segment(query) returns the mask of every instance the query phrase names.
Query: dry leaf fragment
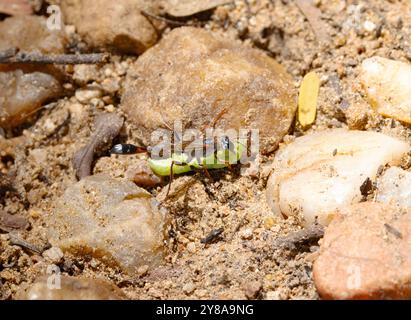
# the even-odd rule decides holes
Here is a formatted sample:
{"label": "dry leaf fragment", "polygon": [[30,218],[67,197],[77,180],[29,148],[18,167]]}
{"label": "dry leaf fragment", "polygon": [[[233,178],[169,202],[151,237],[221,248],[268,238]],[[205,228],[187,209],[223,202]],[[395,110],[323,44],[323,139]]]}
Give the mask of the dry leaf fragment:
{"label": "dry leaf fragment", "polygon": [[299,95],[298,106],[298,119],[300,123],[303,128],[309,126],[315,121],[317,105],[318,96],[320,84],[320,80],[318,76],[315,72],[309,72],[304,78],[301,84]]}

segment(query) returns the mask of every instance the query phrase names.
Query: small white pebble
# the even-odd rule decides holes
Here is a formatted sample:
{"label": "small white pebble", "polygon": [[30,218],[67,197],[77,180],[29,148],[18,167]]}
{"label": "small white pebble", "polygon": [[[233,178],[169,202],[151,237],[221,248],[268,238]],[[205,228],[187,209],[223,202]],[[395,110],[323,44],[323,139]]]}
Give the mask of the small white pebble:
{"label": "small white pebble", "polygon": [[113,70],[110,68],[106,68],[104,71],[104,75],[108,77],[109,77],[113,74]]}
{"label": "small white pebble", "polygon": [[63,86],[64,89],[69,90],[73,89],[73,85],[70,83],[65,83]]}
{"label": "small white pebble", "polygon": [[363,26],[366,31],[371,33],[371,32],[375,31],[377,26],[376,25],[376,24],[371,21],[368,20],[364,22]]}
{"label": "small white pebble", "polygon": [[101,97],[102,96],[102,92],[100,90],[96,89],[89,89],[91,90],[85,89],[80,89],[76,91],[75,96],[79,102],[83,103],[87,103],[92,100],[92,99]]}
{"label": "small white pebble", "polygon": [[192,294],[196,288],[196,286],[192,283],[188,283],[183,286],[183,292],[189,295],[190,294]]}
{"label": "small white pebble", "polygon": [[56,125],[52,120],[48,118],[48,120],[47,118],[44,124],[44,128],[48,133],[52,133],[56,129]]}
{"label": "small white pebble", "polygon": [[253,230],[251,228],[247,228],[245,229],[240,231],[240,235],[241,239],[245,240],[249,240],[252,239],[253,235]]}
{"label": "small white pebble", "polygon": [[120,89],[119,79],[117,78],[105,78],[107,79],[103,80],[101,84],[103,89],[104,90],[109,93],[113,94],[114,93]]}
{"label": "small white pebble", "polygon": [[187,244],[187,250],[191,253],[195,253],[196,251],[196,244],[193,242],[191,242]]}
{"label": "small white pebble", "polygon": [[57,247],[53,247],[43,252],[43,256],[47,261],[51,263],[56,264],[60,262],[64,256],[64,255],[61,249]]}
{"label": "small white pebble", "polygon": [[65,27],[65,31],[67,35],[71,35],[75,33],[76,31],[76,29],[74,25],[66,25]]}
{"label": "small white pebble", "polygon": [[111,104],[109,106],[108,104],[105,108],[106,111],[110,113],[113,113],[115,111],[115,107]]}
{"label": "small white pebble", "polygon": [[104,107],[104,102],[99,98],[94,98],[90,100],[90,103],[93,107],[100,108]]}

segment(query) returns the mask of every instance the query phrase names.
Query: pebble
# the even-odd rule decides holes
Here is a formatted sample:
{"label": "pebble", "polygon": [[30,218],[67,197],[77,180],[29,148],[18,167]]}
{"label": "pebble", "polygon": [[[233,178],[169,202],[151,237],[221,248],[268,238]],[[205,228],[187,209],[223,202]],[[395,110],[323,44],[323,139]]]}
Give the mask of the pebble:
{"label": "pebble", "polygon": [[[122,0],[120,3],[109,0],[99,0],[98,2],[78,0],[61,0],[61,6],[62,12],[66,23],[74,25],[77,31],[90,46],[97,48],[103,48],[124,53],[133,54],[140,54],[157,42],[157,33],[155,28],[151,22],[141,13],[142,9],[154,14],[158,12],[156,1],[134,0]],[[103,16],[100,12],[104,12]]]}
{"label": "pebble", "polygon": [[105,111],[110,113],[114,113],[116,109],[115,108],[112,104],[105,106]]}
{"label": "pebble", "polygon": [[175,17],[184,17],[191,16],[198,13],[212,9],[220,5],[227,4],[227,0],[209,0],[205,1],[189,0],[182,1],[170,0],[163,0],[163,4],[167,13]]}
{"label": "pebble", "polygon": [[249,240],[253,238],[253,230],[251,228],[247,228],[245,229],[244,229],[239,232],[241,239],[245,240]]}
{"label": "pebble", "polygon": [[373,57],[363,61],[361,66],[359,78],[367,96],[370,105],[381,115],[399,120],[407,123],[411,123],[411,103],[409,98],[411,94],[411,64],[379,57]]}
{"label": "pebble", "polygon": [[116,92],[120,90],[120,86],[119,79],[113,78],[107,78],[103,80],[101,84],[104,91],[105,91],[110,94],[114,94]]}
{"label": "pebble", "polygon": [[196,244],[193,242],[189,242],[187,245],[187,250],[191,253],[195,253],[196,251]]}
{"label": "pebble", "polygon": [[283,291],[277,290],[279,291],[269,291],[266,293],[265,300],[285,300],[287,298],[286,293],[285,295]]}
{"label": "pebble", "polygon": [[39,109],[45,102],[60,96],[62,92],[61,86],[58,80],[51,74],[43,72],[43,70],[27,73],[22,70],[18,69],[6,72],[2,72],[2,68],[0,65],[0,126],[4,128],[11,128],[22,123],[34,112]]}
{"label": "pebble", "polygon": [[34,149],[30,150],[29,155],[30,158],[31,156],[33,160],[38,164],[43,166],[46,165],[48,155],[47,150],[39,148]]}
{"label": "pebble", "polygon": [[101,90],[95,89],[79,89],[75,91],[75,96],[78,101],[82,103],[89,103],[92,99],[99,98],[103,95],[102,94]]}
{"label": "pebble", "polygon": [[91,256],[112,267],[120,267],[123,271],[133,274],[142,266],[147,265],[151,268],[160,264],[163,260],[163,255],[165,235],[167,220],[165,209],[159,209],[158,204],[148,192],[129,181],[110,178],[104,175],[95,175],[86,177],[69,187],[61,198],[57,200],[53,214],[47,217],[48,236],[52,245],[78,256]]}
{"label": "pebble", "polygon": [[374,32],[376,30],[377,26],[376,24],[371,21],[367,20],[363,23],[363,26],[364,30],[370,33]]}
{"label": "pebble", "polygon": [[140,187],[145,188],[152,188],[162,184],[163,179],[156,175],[155,175],[149,166],[146,160],[140,159],[135,156],[129,156],[127,157],[103,157],[98,160],[94,169],[94,172],[100,172],[108,174],[113,177],[124,177],[128,180],[133,182]]}
{"label": "pebble", "polygon": [[411,212],[410,208],[402,209],[398,207],[379,203],[365,202],[343,208],[327,228],[321,244],[320,253],[313,267],[313,276],[317,290],[322,298],[327,299],[411,299],[411,293]]}
{"label": "pebble", "polygon": [[144,265],[142,266],[137,269],[137,273],[139,276],[143,276],[147,274],[150,268],[148,265]]}
{"label": "pebble", "polygon": [[57,264],[61,262],[64,256],[64,254],[60,248],[57,247],[53,247],[43,252],[42,255],[47,261],[53,264]]}
{"label": "pebble", "polygon": [[360,201],[364,198],[361,189],[367,179],[375,181],[379,168],[387,164],[395,165],[399,163],[403,155],[411,149],[408,143],[377,132],[351,131],[343,129],[333,129],[300,137],[279,151],[276,155],[272,166],[273,171],[267,183],[266,195],[268,203],[275,214],[280,217],[282,215],[298,217],[303,225],[309,225],[317,221],[325,226],[332,220],[334,211]]}
{"label": "pebble", "polygon": [[[54,275],[49,277],[40,277],[30,286],[26,290],[22,289],[17,293],[17,299],[20,300],[123,300],[127,299],[126,295],[116,286],[106,281],[98,279],[79,278]],[[58,281],[59,278],[60,284]]]}
{"label": "pebble", "polygon": [[211,128],[216,120],[216,128],[227,129],[253,128],[259,129],[260,149],[263,153],[273,151],[289,129],[296,111],[296,94],[292,79],[281,65],[261,51],[249,48],[239,43],[202,29],[190,27],[181,27],[173,30],[155,46],[144,53],[128,70],[121,107],[128,116],[128,120],[136,125],[138,135],[145,145],[152,145],[151,136],[153,131],[159,128],[164,128],[164,123],[173,126],[175,121],[184,119],[183,126],[190,124],[190,128],[197,129]]}
{"label": "pebble", "polygon": [[79,86],[80,85],[84,85],[90,82],[98,80],[99,76],[99,71],[96,65],[87,65],[81,64],[79,65],[75,65],[74,68],[73,78]]}
{"label": "pebble", "polygon": [[191,281],[190,283],[186,283],[183,287],[183,292],[187,294],[188,295],[192,294],[195,290],[196,288],[195,283],[194,285]]}
{"label": "pebble", "polygon": [[386,170],[383,175],[378,180],[376,201],[400,206],[404,207],[411,206],[411,191],[410,187],[411,183],[411,173],[400,168],[396,167],[392,167]]}
{"label": "pebble", "polygon": [[249,299],[256,299],[258,296],[262,288],[262,286],[261,282],[257,281],[251,281],[251,282],[246,284],[244,288],[244,293],[248,300]]}

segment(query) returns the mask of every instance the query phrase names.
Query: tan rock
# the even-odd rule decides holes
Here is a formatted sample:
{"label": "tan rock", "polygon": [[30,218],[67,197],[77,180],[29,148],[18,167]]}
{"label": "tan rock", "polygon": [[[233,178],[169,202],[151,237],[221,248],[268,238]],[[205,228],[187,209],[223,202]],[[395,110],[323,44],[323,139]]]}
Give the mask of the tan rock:
{"label": "tan rock", "polygon": [[411,192],[410,188],[411,182],[411,173],[400,168],[396,167],[391,167],[379,178],[377,186],[377,190],[376,201],[400,206],[407,207],[411,206]]}
{"label": "tan rock", "polygon": [[17,293],[17,300],[122,300],[127,299],[126,295],[116,286],[106,281],[98,279],[77,278],[65,276],[52,275],[51,277],[41,277],[34,282],[30,287]]}
{"label": "tan rock", "polygon": [[12,48],[18,48],[22,51],[31,52],[40,52],[44,54],[63,53],[68,40],[64,32],[57,30],[49,30],[47,27],[47,19],[39,16],[15,16],[6,19],[0,23],[0,51]]}
{"label": "tan rock", "polygon": [[[36,68],[26,68],[18,69],[10,68],[6,71],[0,67],[0,127],[9,128],[20,124],[31,115],[32,115],[46,102],[56,98],[61,95],[62,89],[59,81],[52,73],[52,69]],[[46,72],[50,69],[50,73]]]}
{"label": "tan rock", "polygon": [[[57,68],[50,66],[46,66],[0,65],[0,127],[10,128],[20,124],[39,109],[43,104],[56,98],[63,92],[60,83],[62,79],[62,74]],[[23,51],[30,52],[36,52],[45,54],[64,53],[64,48],[67,42],[67,38],[63,32],[49,30],[46,25],[47,18],[36,16],[17,16],[6,19],[0,23],[0,50],[4,50],[12,48],[18,48]]]}
{"label": "tan rock", "polygon": [[99,98],[103,95],[102,94],[101,90],[97,89],[78,89],[75,94],[76,99],[80,102],[83,103],[89,103],[92,99]]}
{"label": "tan rock", "polygon": [[165,230],[167,222],[165,211],[159,209],[156,202],[149,193],[130,182],[110,178],[104,175],[88,176],[67,189],[61,199],[57,201],[55,210],[48,218],[48,231],[51,243],[65,251],[77,255],[89,255],[104,262],[109,266],[118,267],[131,274],[136,272],[140,266],[147,265],[151,267],[161,264],[163,253],[163,242],[165,238]]}
{"label": "tan rock", "polygon": [[143,9],[152,13],[156,13],[155,1],[137,0],[121,0],[117,1],[105,0],[94,1],[92,0],[61,0],[61,6],[66,23],[75,25],[78,33],[84,38],[87,43],[93,47],[100,48],[106,48],[116,51],[133,54],[140,54],[157,42],[157,33],[153,26],[139,10]]}
{"label": "tan rock", "polygon": [[360,80],[366,92],[370,104],[382,115],[406,122],[411,124],[411,103],[410,99],[411,91],[411,64],[379,57],[373,57],[363,61],[360,72]]}
{"label": "tan rock", "polygon": [[129,70],[121,106],[132,122],[138,126],[138,136],[149,146],[152,131],[161,128],[172,127],[175,120],[181,120],[185,128],[202,129],[206,127],[211,128],[216,121],[216,128],[228,129],[253,128],[260,130],[260,143],[262,152],[269,152],[273,150],[289,129],[296,110],[296,102],[294,89],[291,78],[277,62],[259,50],[251,49],[236,42],[211,33],[205,30],[189,27],[182,27],[174,30],[169,34],[156,46],[145,52]]}
{"label": "tan rock", "polygon": [[402,209],[384,204],[365,202],[342,209],[326,230],[321,246],[320,254],[313,267],[313,275],[316,287],[321,297],[327,299],[398,299],[411,298],[411,209]]}
{"label": "tan rock", "polygon": [[221,5],[229,3],[231,1],[223,0],[204,0],[200,1],[196,0],[163,0],[163,4],[167,13],[173,16],[178,17],[184,17],[196,14],[197,13],[209,10]]}
{"label": "tan rock", "polygon": [[51,263],[56,264],[60,263],[64,256],[64,253],[60,250],[62,249],[55,247],[53,247],[43,252],[42,255],[47,261]]}
{"label": "tan rock", "polygon": [[256,299],[260,293],[262,289],[262,285],[260,281],[252,281],[249,283],[245,284],[244,289],[244,293],[247,298],[251,300],[252,299]]}

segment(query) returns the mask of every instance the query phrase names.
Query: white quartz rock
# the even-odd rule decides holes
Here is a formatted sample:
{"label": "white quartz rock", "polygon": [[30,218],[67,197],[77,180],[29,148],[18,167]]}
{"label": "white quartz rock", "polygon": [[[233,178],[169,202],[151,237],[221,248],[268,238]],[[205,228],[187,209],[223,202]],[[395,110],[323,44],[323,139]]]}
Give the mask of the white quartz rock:
{"label": "white quartz rock", "polygon": [[358,202],[363,198],[360,189],[367,178],[374,180],[381,165],[398,163],[404,153],[411,149],[407,143],[380,133],[360,131],[348,131],[344,129],[336,129],[304,136],[299,138],[278,152],[274,160],[272,173],[267,183],[267,200],[273,212],[278,215],[292,216],[298,215],[301,219],[302,224],[308,225],[317,220],[326,226],[332,218],[330,212],[335,211],[345,206]]}
{"label": "white quartz rock", "polygon": [[360,71],[360,81],[366,92],[370,104],[375,108],[377,112],[384,116],[390,117],[404,122],[411,123],[411,64],[379,57],[373,57],[363,61]]}
{"label": "white quartz rock", "polygon": [[382,175],[378,181],[378,189],[376,199],[376,201],[386,203],[397,205],[403,207],[411,206],[411,173],[400,168],[396,167],[391,167]]}

